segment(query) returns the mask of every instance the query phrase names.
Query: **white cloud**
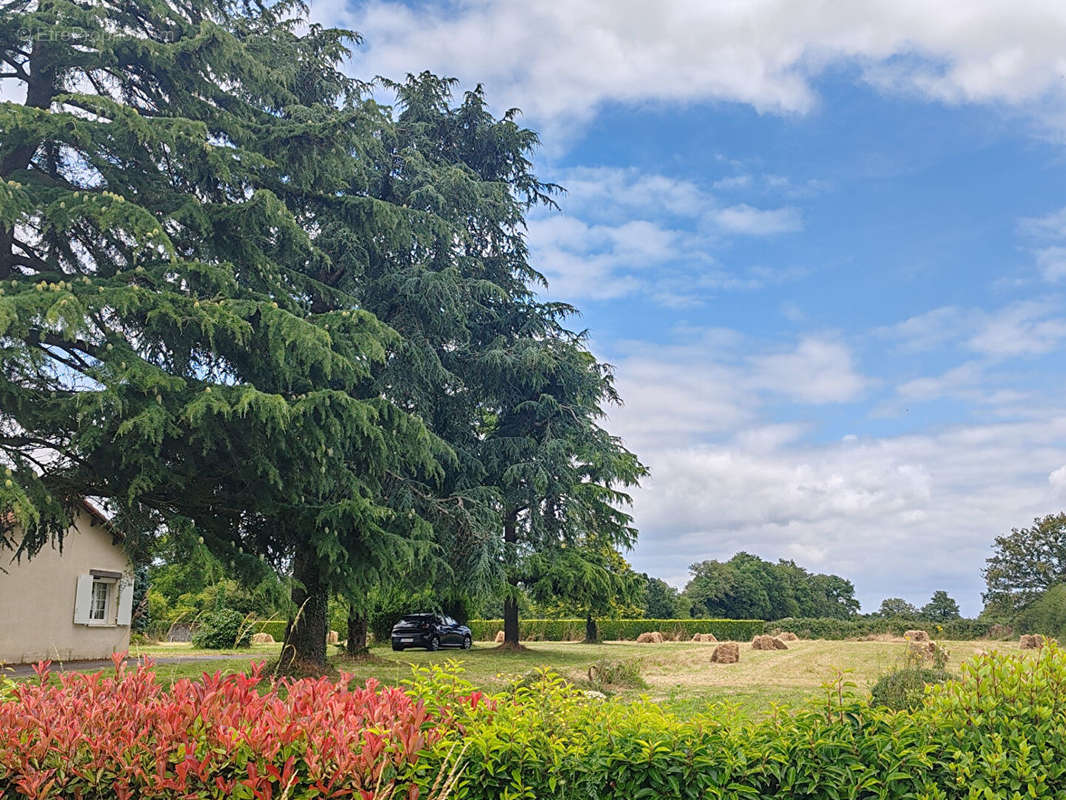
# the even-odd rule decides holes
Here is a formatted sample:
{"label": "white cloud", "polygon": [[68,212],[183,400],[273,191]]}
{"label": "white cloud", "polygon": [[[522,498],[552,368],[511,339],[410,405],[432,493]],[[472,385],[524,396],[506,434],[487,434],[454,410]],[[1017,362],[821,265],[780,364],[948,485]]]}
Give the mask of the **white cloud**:
{"label": "white cloud", "polygon": [[1050,282],[1058,282],[1066,277],[1066,246],[1056,245],[1040,249],[1036,252],[1037,264],[1044,279]]}
{"label": "white cloud", "polygon": [[1048,476],[1048,482],[1054,492],[1061,497],[1066,497],[1066,466],[1062,466],[1052,471]]}
{"label": "white cloud", "polygon": [[953,306],[946,306],[912,316],[899,323],[875,329],[875,334],[882,338],[889,340],[904,351],[919,352],[947,345],[961,337],[974,326],[973,313]]}
{"label": "white cloud", "polygon": [[886,91],[904,91],[946,103],[993,103],[1023,109],[1050,125],[1058,125],[1065,106],[1062,78],[1066,63],[1061,44],[1066,40],[1066,5],[1038,0],[954,0],[933,4],[920,0],[872,0],[862,3],[755,0],[744,3],[689,3],[679,0],[650,4],[633,0],[590,0],[580,3],[531,3],[479,0],[441,6],[373,2],[351,9],[341,0],[317,0],[312,9],[317,20],[346,23],[366,35],[366,51],[355,60],[358,73],[398,76],[428,68],[458,77],[468,84],[484,82],[499,105],[519,105],[541,124],[567,128],[587,122],[604,103],[736,101],[771,113],[806,113],[819,102],[811,81],[825,70],[842,63],[857,63],[868,81]]}
{"label": "white cloud", "polygon": [[1066,309],[1057,297],[1015,302],[991,311],[976,308],[944,307],[913,316],[899,323],[874,329],[876,337],[892,342],[903,352],[923,352],[939,348],[963,346],[972,352],[991,360],[1023,356],[1038,356],[1052,351],[1066,342]]}
{"label": "white cloud", "polygon": [[1066,237],[1066,207],[1042,216],[1029,218],[1022,218],[1019,222],[1018,228],[1022,233],[1035,238],[1044,238],[1057,239]]}
{"label": "white cloud", "polygon": [[1044,242],[1045,246],[1034,249],[1037,266],[1043,278],[1049,282],[1057,282],[1066,278],[1066,207],[1043,216],[1021,219],[1018,226],[1021,233],[1030,239]]}
{"label": "white cloud", "polygon": [[753,208],[745,203],[713,211],[711,217],[715,223],[728,232],[755,235],[769,235],[799,231],[802,227],[802,221],[799,213],[795,208],[763,209]]}
{"label": "white cloud", "polygon": [[936,377],[925,377],[907,381],[898,387],[897,392],[903,399],[919,401],[930,400],[974,390],[982,385],[985,374],[980,364],[970,361],[951,369]]}
{"label": "white cloud", "polygon": [[1062,310],[1047,301],[1023,301],[1008,306],[988,318],[981,327],[969,341],[969,346],[977,352],[994,357],[1008,357],[1045,354],[1060,347],[1066,339],[1066,317],[1056,316]]}
{"label": "white cloud", "polygon": [[21,104],[25,102],[27,87],[26,83],[22,81],[13,79],[0,79],[0,102],[12,102]]}
{"label": "white cloud", "polygon": [[[627,405],[612,414],[611,425],[652,469],[652,477],[636,492],[634,509],[642,540],[631,558],[636,567],[683,585],[688,564],[707,558],[727,558],[742,549],[770,558],[795,558],[806,566],[851,577],[866,607],[876,607],[882,597],[901,594],[914,602],[925,602],[935,589],[948,589],[970,614],[980,610],[981,569],[993,537],[1040,514],[1059,509],[1066,490],[1066,409],[1036,408],[1031,419],[1005,422],[992,418],[957,427],[942,426],[913,435],[819,439],[817,426],[798,409],[783,412],[775,400],[782,389],[827,403],[862,393],[870,381],[856,372],[845,343],[815,338],[801,339],[785,352],[772,352],[734,331],[682,331],[687,343],[668,347],[634,344],[616,361],[618,385]],[[943,382],[980,386],[980,375],[968,366]]]}
{"label": "white cloud", "polygon": [[749,206],[723,206],[715,196],[691,181],[632,169],[605,167],[585,167],[562,171],[555,179],[567,188],[567,194],[559,200],[563,213],[539,211],[530,219],[528,236],[535,262],[548,278],[550,295],[571,299],[610,299],[642,292],[661,305],[678,308],[701,305],[711,293],[726,291],[752,291],[798,279],[807,272],[796,266],[724,265],[714,257],[727,235],[768,235],[795,229],[800,225],[799,214],[792,209],[763,210]]}
{"label": "white cloud", "polygon": [[691,218],[699,217],[713,201],[711,196],[691,181],[642,172],[634,168],[594,167],[579,167],[563,171],[556,179],[564,186],[566,193],[560,202],[567,212],[613,218],[624,214],[659,215],[665,214]]}
{"label": "white cloud", "polygon": [[684,330],[685,343],[671,347],[629,342],[618,374],[619,386],[626,405],[611,414],[636,442],[653,446],[670,446],[697,441],[710,441],[744,430],[747,442],[792,439],[802,431],[802,424],[757,424],[761,406],[780,400],[817,405],[836,404],[856,400],[868,386],[868,379],[858,371],[850,350],[840,342],[812,335],[801,338],[787,347],[767,347],[732,330]]}
{"label": "white cloud", "polygon": [[793,350],[753,357],[750,362],[749,379],[754,387],[806,403],[837,403],[855,400],[863,391],[867,383],[866,379],[856,371],[850,350],[841,343],[827,339],[810,336],[801,340]]}

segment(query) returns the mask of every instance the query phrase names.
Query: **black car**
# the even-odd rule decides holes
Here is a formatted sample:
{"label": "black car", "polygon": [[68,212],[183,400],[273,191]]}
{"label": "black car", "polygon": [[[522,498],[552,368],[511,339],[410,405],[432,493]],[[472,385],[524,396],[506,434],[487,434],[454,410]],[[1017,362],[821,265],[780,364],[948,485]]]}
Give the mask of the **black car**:
{"label": "black car", "polygon": [[422,647],[434,651],[444,647],[457,647],[470,650],[472,643],[471,629],[466,626],[458,624],[455,620],[441,614],[431,613],[420,613],[405,616],[393,626],[391,637],[393,650],[401,651],[408,647]]}

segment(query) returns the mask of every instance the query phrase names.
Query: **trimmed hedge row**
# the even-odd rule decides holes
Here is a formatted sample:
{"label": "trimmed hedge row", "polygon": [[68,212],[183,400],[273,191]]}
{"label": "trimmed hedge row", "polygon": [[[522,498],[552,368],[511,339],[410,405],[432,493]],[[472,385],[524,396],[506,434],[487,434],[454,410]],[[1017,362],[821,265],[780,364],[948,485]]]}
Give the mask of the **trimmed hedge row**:
{"label": "trimmed hedge row", "polygon": [[[719,640],[746,641],[764,631],[765,623],[760,620],[703,619],[597,619],[598,634],[602,640],[633,640],[643,632],[660,631],[665,637],[688,640],[696,633],[713,633]],[[585,619],[519,619],[520,639],[528,641],[578,641],[585,639]],[[468,622],[474,639],[478,641],[491,641],[503,627],[503,619],[476,620]]]}
{"label": "trimmed hedge row", "polygon": [[[880,634],[901,636],[906,630],[919,629],[927,631],[934,640],[970,640],[988,637],[990,624],[972,619],[963,619],[937,623],[921,620],[897,618],[864,618],[849,620],[830,618],[787,618],[775,621],[712,619],[610,619],[596,620],[600,636],[603,640],[633,640],[642,632],[658,631],[671,638],[690,639],[694,633],[712,633],[720,640],[746,641],[758,634],[788,631],[806,639],[840,640]],[[581,641],[585,635],[585,619],[520,619],[520,638],[529,641]],[[468,623],[475,641],[491,641],[503,626],[502,619],[475,619]],[[257,622],[254,630],[271,634],[276,641],[284,640],[286,623],[283,619]]]}
{"label": "trimmed hedge row", "polygon": [[961,619],[936,623],[925,620],[898,618],[863,618],[848,620],[829,618],[787,618],[766,623],[764,628],[767,633],[791,632],[802,638],[839,640],[874,635],[888,635],[901,636],[905,631],[915,629],[925,630],[935,640],[972,640],[989,636],[990,624],[972,619]]}
{"label": "trimmed hedge row", "polygon": [[284,641],[287,625],[287,621],[283,620],[269,620],[256,623],[255,632],[260,633],[268,633],[278,642]]}

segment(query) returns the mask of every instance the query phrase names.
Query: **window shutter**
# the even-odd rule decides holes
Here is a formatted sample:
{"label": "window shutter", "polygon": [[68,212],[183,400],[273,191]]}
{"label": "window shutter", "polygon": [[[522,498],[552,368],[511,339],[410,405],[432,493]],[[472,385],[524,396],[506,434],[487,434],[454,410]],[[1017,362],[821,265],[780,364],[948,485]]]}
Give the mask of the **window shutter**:
{"label": "window shutter", "polygon": [[118,604],[117,625],[122,626],[128,626],[131,624],[132,614],[134,587],[133,579],[125,578],[118,583]]}
{"label": "window shutter", "polygon": [[74,624],[88,625],[90,621],[90,611],[92,603],[92,593],[93,579],[92,575],[86,574],[78,576],[76,591],[74,613]]}

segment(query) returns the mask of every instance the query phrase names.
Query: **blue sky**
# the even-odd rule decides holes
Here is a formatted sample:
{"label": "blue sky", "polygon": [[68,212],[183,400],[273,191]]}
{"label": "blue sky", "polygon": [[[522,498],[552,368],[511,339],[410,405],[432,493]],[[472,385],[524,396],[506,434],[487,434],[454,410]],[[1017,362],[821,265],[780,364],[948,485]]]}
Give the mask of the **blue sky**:
{"label": "blue sky", "polygon": [[321,21],[353,27],[366,37],[350,68],[362,77],[431,70],[484,86],[497,109],[518,105],[544,141],[535,161],[542,177],[567,186],[561,212],[535,213],[528,236],[538,267],[552,280],[549,294],[577,304],[597,355],[613,364],[626,405],[612,412],[610,425],[651,466],[653,476],[634,496],[641,541],[630,556],[633,565],[683,586],[689,563],[745,550],[851,578],[867,611],[889,595],[923,604],[935,589],[947,589],[971,615],[980,609],[981,568],[994,536],[1061,508],[1066,500],[1066,411],[1062,349],[1066,339],[1066,56],[1066,5],[1040,2],[867,2],[633,3],[625,2],[412,4],[315,0],[311,13]]}

